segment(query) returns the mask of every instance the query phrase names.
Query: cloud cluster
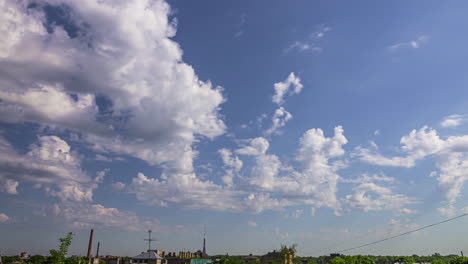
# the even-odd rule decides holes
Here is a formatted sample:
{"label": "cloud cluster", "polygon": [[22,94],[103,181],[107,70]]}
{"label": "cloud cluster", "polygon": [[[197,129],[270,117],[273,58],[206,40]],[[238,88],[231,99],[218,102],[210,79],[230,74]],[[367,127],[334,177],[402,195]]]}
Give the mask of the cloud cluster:
{"label": "cloud cluster", "polygon": [[[220,88],[213,87],[211,83],[200,81],[191,66],[182,61],[182,49],[172,39],[176,30],[176,21],[168,19],[171,11],[169,5],[163,1],[136,1],[111,3],[93,0],[82,1],[79,5],[73,1],[56,2],[51,0],[36,3],[25,1],[3,1],[1,5],[6,14],[0,18],[0,32],[4,36],[0,52],[1,92],[0,114],[2,122],[15,122],[29,121],[60,128],[70,129],[80,133],[81,139],[98,152],[109,152],[134,156],[153,164],[176,160],[194,141],[196,135],[212,138],[223,133],[225,126],[218,113],[219,106],[224,100]],[[53,16],[51,12],[63,17]]]}
{"label": "cloud cluster", "polygon": [[[225,101],[221,88],[199,79],[193,68],[182,60],[182,49],[174,40],[177,23],[168,4],[161,0],[111,1],[85,0],[78,2],[69,0],[19,1],[7,0],[0,2],[0,8],[5,12],[0,18],[0,121],[13,124],[29,122],[41,125],[53,132],[73,133],[72,140],[93,151],[96,160],[111,161],[130,155],[162,169],[161,175],[137,174],[128,182],[113,183],[113,189],[134,194],[137,199],[156,206],[176,204],[185,208],[257,213],[267,210],[282,210],[286,207],[308,205],[314,214],[316,208],[332,208],[337,214],[350,209],[369,211],[389,210],[406,211],[407,198],[376,182],[389,182],[382,177],[363,178],[351,183],[356,185],[353,193],[341,199],[337,198],[338,184],[342,179],[337,172],[346,166],[344,146],[348,141],[341,126],[334,127],[334,135],[327,137],[321,128],[310,129],[303,134],[291,166],[269,151],[270,143],[266,137],[246,139],[237,149],[219,149],[224,172],[220,182],[205,180],[195,173],[194,160],[199,156],[194,144],[202,138],[212,139],[224,133],[226,127],[219,113],[221,104]],[[0,136],[0,191],[13,195],[19,193],[23,185],[30,184],[58,200],[51,210],[76,227],[102,226],[133,229],[157,224],[157,220],[144,220],[132,213],[93,203],[93,193],[98,187],[107,171],[101,171],[93,178],[81,168],[81,158],[64,139],[52,135],[38,137],[25,154],[21,154],[4,138]],[[359,148],[358,155],[361,160],[380,165],[412,167],[418,159],[461,147],[461,138],[440,139],[435,131],[425,128],[402,138],[402,149],[408,156],[387,158],[370,149]],[[272,127],[265,132],[267,136],[277,133],[293,116],[283,106],[286,96],[300,93],[303,88],[300,78],[292,71],[285,80],[274,84],[272,102],[278,106],[272,117]],[[441,158],[439,180],[450,202],[455,200],[463,183],[466,166],[464,152],[459,150],[447,161]],[[330,28],[321,25],[309,39],[320,40]],[[299,43],[292,48],[305,50],[313,48]],[[298,208],[293,215],[299,217],[304,211]]]}
{"label": "cloud cluster", "polygon": [[49,212],[64,219],[67,225],[73,228],[80,229],[98,228],[96,227],[111,229],[122,229],[130,231],[141,231],[150,229],[158,231],[160,224],[158,219],[153,218],[143,219],[132,212],[126,211],[121,211],[115,208],[107,208],[100,204],[66,203],[68,204],[54,204],[49,208]]}
{"label": "cloud cluster", "polygon": [[10,194],[18,194],[17,187],[22,183],[28,183],[34,185],[35,188],[43,189],[47,194],[58,198],[63,201],[92,201],[93,190],[97,188],[99,183],[104,175],[103,172],[99,173],[95,179],[91,177],[80,168],[80,159],[78,154],[73,152],[67,142],[56,136],[40,136],[37,141],[29,147],[30,151],[23,155],[17,153],[10,143],[4,138],[0,136],[0,190]]}
{"label": "cloud cluster", "polygon": [[409,134],[402,137],[400,141],[401,145],[400,150],[406,154],[402,156],[386,157],[380,154],[377,149],[370,149],[358,147],[356,151],[357,157],[362,161],[373,164],[383,166],[414,167],[417,161],[433,155],[436,159],[436,166],[439,170],[433,175],[437,175],[439,186],[443,199],[447,202],[447,207],[439,210],[442,214],[449,215],[455,214],[454,204],[459,196],[464,184],[468,179],[468,135],[456,136],[450,136],[444,139],[439,137],[436,130],[425,126],[418,130],[412,130]]}
{"label": "cloud cluster", "polygon": [[[114,1],[110,2],[93,0],[77,1],[18,1],[8,0],[0,2],[0,6],[4,13],[0,18],[0,31],[2,38],[0,45],[0,121],[10,123],[32,122],[56,130],[74,132],[75,140],[97,153],[98,157],[128,155],[141,159],[152,165],[161,165],[164,171],[163,177],[171,184],[170,190],[177,190],[179,186],[199,187],[203,190],[223,190],[212,183],[199,180],[193,172],[192,162],[196,155],[191,146],[200,136],[211,139],[224,133],[226,127],[219,114],[220,105],[225,101],[221,87],[215,87],[209,82],[199,80],[193,68],[182,60],[182,49],[172,38],[176,32],[177,21],[170,18],[172,12],[168,4],[161,0]],[[81,201],[93,211],[102,210],[91,204],[93,191],[97,186],[99,180],[93,179],[81,170],[79,157],[71,152],[68,143],[57,137],[49,136],[40,138],[26,155],[20,155],[5,140],[1,141],[0,165],[2,169],[0,176],[0,190],[14,195],[22,183],[31,183],[63,201]],[[153,187],[158,188],[157,182],[153,181]]]}

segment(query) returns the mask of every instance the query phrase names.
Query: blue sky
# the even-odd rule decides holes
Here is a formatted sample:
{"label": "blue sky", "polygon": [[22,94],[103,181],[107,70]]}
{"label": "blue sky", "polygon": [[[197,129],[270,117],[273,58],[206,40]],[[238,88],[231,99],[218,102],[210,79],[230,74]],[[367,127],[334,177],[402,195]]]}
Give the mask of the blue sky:
{"label": "blue sky", "polygon": [[[6,1],[0,2],[3,13],[0,17],[0,74],[0,231],[8,239],[0,241],[3,254],[15,254],[21,251],[45,254],[57,245],[57,239],[70,230],[76,234],[70,253],[85,254],[89,229],[93,228],[103,254],[136,255],[146,248],[145,231],[151,228],[158,240],[153,247],[169,251],[200,249],[205,225],[208,254],[263,254],[283,244],[298,243],[299,255],[323,255],[403,232],[468,212],[466,182],[468,178],[468,82],[465,72],[468,65],[466,3],[426,1],[359,2],[315,1],[111,1]],[[446,225],[350,252],[354,254],[447,254],[467,250],[467,219],[462,218]]]}

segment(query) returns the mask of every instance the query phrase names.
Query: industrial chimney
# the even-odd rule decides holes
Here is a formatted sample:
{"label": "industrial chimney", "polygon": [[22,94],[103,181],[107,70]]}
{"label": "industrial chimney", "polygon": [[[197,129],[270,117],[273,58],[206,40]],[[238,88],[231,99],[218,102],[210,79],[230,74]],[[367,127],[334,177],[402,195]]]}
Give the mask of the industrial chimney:
{"label": "industrial chimney", "polygon": [[94,230],[92,229],[91,228],[90,235],[88,248],[87,257],[89,261],[92,257],[92,250],[93,234]]}

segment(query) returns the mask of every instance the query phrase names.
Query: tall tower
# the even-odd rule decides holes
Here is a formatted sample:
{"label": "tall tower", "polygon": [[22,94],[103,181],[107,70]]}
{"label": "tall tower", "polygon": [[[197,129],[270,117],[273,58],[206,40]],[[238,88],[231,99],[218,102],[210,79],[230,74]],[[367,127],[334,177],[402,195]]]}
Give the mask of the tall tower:
{"label": "tall tower", "polygon": [[203,256],[204,258],[207,254],[206,253],[206,243],[205,234],[204,232],[203,245]]}

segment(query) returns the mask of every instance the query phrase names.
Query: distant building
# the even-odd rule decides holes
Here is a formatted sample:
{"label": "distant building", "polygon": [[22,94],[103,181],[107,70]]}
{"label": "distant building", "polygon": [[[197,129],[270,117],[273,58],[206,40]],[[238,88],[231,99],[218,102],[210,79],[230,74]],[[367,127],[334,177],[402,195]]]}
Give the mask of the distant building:
{"label": "distant building", "polygon": [[120,257],[110,256],[106,256],[103,260],[108,264],[122,264],[122,258]]}
{"label": "distant building", "polygon": [[20,258],[21,260],[25,260],[29,259],[30,256],[29,255],[27,252],[21,252],[20,254]]}
{"label": "distant building", "polygon": [[143,252],[140,254],[131,258],[131,263],[135,263],[154,264],[164,264],[163,259],[162,257],[153,250],[148,250],[147,252]]}
{"label": "distant building", "polygon": [[254,262],[258,260],[259,262],[260,258],[260,257],[252,255],[253,254],[249,254],[248,256],[243,257],[243,259],[245,263],[249,263]]}
{"label": "distant building", "polygon": [[282,254],[281,253],[274,250],[273,252],[269,252],[266,254],[260,257],[260,262],[263,264],[282,263],[284,262],[284,258]]}

